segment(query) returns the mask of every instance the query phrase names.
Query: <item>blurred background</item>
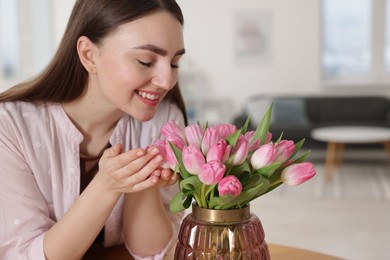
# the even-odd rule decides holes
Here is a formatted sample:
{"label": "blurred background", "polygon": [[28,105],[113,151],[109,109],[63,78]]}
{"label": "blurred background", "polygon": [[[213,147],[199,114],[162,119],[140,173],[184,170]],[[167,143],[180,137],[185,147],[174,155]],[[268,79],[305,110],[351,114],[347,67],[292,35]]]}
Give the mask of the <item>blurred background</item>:
{"label": "blurred background", "polygon": [[[388,100],[390,96],[390,0],[212,0],[178,0],[185,17],[184,38],[187,51],[180,64],[180,82],[186,102],[190,123],[207,121],[211,124],[217,123],[235,122],[249,114],[255,119],[261,117],[265,110],[265,105],[280,97],[315,98],[328,97],[380,97]],[[326,148],[324,144],[307,148],[314,149],[310,158],[316,163],[317,175],[314,181],[289,189],[283,189],[255,202],[253,209],[262,220],[269,242],[301,247],[342,257],[346,259],[390,259],[390,250],[387,245],[390,238],[390,182],[389,157],[381,146],[347,149],[342,167],[336,170],[333,181],[329,183],[324,181],[324,167]],[[70,0],[0,0],[0,90],[4,90],[17,83],[33,76],[45,66],[53,55],[61,38],[74,2]],[[384,126],[389,128],[390,112],[386,113]],[[267,102],[252,107],[253,101],[267,100]],[[372,106],[365,103],[359,103],[360,109]],[[352,117],[356,110],[346,107]],[[384,109],[390,109],[387,102]]]}

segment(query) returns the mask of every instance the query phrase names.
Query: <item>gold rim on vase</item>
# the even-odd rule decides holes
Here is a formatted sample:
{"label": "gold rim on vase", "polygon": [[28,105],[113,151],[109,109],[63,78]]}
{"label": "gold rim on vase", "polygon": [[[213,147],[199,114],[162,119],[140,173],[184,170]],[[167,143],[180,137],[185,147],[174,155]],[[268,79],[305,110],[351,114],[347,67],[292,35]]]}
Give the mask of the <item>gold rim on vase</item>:
{"label": "gold rim on vase", "polygon": [[192,214],[193,218],[197,220],[202,222],[213,223],[219,223],[223,224],[243,221],[251,218],[250,208],[249,205],[245,207],[239,209],[219,210],[211,209],[207,209],[199,207],[194,203],[192,206]]}

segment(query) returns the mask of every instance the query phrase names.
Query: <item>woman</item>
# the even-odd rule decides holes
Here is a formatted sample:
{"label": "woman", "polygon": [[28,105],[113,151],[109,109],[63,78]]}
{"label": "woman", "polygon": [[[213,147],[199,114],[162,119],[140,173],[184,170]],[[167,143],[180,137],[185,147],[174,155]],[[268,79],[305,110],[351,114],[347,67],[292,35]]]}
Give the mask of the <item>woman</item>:
{"label": "woman", "polygon": [[167,206],[175,188],[176,176],[170,171],[161,169],[162,154],[155,147],[145,148],[159,136],[159,128],[170,119],[183,126],[186,122],[183,102],[178,87],[178,62],[184,51],[182,28],[183,20],[181,11],[175,0],[78,0],[75,4],[62,41],[55,56],[45,71],[33,80],[14,87],[0,94],[0,259],[80,259],[94,243],[102,243],[106,246],[124,243],[135,258],[161,259],[175,240],[175,234],[182,216],[170,214]]}

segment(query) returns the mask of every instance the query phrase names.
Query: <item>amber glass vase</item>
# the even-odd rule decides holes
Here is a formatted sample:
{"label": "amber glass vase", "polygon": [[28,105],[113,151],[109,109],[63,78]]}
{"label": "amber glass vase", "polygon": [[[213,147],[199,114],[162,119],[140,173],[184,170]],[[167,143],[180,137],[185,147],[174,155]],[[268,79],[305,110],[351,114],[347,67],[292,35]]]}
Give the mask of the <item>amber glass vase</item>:
{"label": "amber glass vase", "polygon": [[192,205],[192,213],[187,215],[184,219],[181,226],[175,252],[175,260],[194,259],[223,259],[234,260],[238,259],[247,260],[266,260],[270,259],[268,247],[265,241],[265,234],[261,223],[258,217],[250,212],[250,206],[241,209],[227,210],[215,210],[202,208]]}

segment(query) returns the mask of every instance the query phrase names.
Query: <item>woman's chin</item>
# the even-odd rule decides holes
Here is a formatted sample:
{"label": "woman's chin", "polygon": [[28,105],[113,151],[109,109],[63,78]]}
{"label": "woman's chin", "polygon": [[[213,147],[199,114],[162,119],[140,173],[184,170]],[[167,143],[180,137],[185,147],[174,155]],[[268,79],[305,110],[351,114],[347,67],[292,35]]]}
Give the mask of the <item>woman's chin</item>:
{"label": "woman's chin", "polygon": [[138,113],[134,115],[131,115],[132,117],[138,121],[145,122],[150,120],[156,115],[156,111],[152,112],[150,111],[147,113]]}

